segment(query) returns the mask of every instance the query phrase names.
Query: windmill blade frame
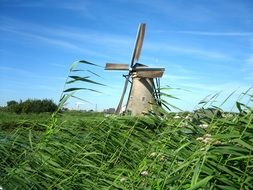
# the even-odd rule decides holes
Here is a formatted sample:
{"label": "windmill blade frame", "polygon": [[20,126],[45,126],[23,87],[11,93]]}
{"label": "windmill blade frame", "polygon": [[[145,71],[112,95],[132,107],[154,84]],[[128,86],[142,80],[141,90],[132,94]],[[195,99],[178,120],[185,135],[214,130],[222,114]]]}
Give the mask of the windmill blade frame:
{"label": "windmill blade frame", "polygon": [[155,80],[156,80],[155,94],[156,100],[158,105],[161,106],[161,99],[160,84],[160,78],[156,78]]}
{"label": "windmill blade frame", "polygon": [[106,70],[129,70],[129,64],[120,64],[116,63],[118,64],[114,63],[106,63],[105,71]]}
{"label": "windmill blade frame", "polygon": [[139,30],[138,31],[135,45],[132,56],[130,68],[131,66],[131,68],[134,67],[136,61],[140,60],[139,59],[142,47],[145,33],[145,29],[146,25],[145,23],[141,23],[139,26]]}
{"label": "windmill blade frame", "polygon": [[122,105],[124,98],[127,88],[129,81],[130,75],[126,75],[128,76],[125,76],[125,82],[122,94],[119,102],[115,112],[117,114],[119,114],[121,110],[122,106]]}
{"label": "windmill blade frame", "polygon": [[142,78],[161,78],[164,72],[163,69],[159,69],[155,70],[151,69],[146,69],[148,70],[136,70],[135,73],[136,71],[136,76]]}

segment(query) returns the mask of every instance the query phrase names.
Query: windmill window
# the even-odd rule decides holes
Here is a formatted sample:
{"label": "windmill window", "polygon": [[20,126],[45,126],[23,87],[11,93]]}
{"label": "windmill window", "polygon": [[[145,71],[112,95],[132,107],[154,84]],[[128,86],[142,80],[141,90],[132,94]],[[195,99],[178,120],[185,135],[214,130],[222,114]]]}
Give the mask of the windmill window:
{"label": "windmill window", "polygon": [[145,97],[142,97],[142,98],[143,103],[146,99]]}

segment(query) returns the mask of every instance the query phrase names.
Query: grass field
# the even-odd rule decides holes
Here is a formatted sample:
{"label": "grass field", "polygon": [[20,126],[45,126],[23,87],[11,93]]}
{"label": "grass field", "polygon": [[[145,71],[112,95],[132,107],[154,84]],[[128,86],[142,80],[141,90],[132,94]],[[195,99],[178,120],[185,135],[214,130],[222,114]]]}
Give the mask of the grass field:
{"label": "grass field", "polygon": [[253,189],[253,109],[236,103],[239,109],[237,114],[209,115],[198,115],[191,113],[168,113],[162,117],[154,115],[139,117],[127,117],[105,116],[100,113],[92,113],[70,112],[55,115],[47,114],[23,114],[19,115],[5,112],[0,112],[0,186],[5,190],[22,189],[157,189],[221,189],[236,190]]}

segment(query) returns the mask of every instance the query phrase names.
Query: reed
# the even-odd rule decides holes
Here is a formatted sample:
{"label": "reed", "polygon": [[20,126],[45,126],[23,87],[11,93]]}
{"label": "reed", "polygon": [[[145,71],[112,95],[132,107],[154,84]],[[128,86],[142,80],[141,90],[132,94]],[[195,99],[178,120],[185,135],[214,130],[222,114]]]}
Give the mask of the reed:
{"label": "reed", "polygon": [[[58,111],[44,121],[34,121],[29,124],[30,118],[24,122],[19,122],[16,127],[8,129],[3,127],[6,123],[2,123],[0,133],[0,186],[4,189],[114,189],[170,189],[177,190],[186,189],[190,190],[197,189],[210,189],[217,190],[222,189],[231,190],[235,189],[248,190],[253,189],[252,183],[253,179],[253,109],[251,105],[253,98],[251,89],[241,95],[248,98],[248,105],[238,101],[234,103],[238,111],[234,113],[210,114],[205,113],[201,117],[197,117],[196,113],[187,113],[179,112],[175,114],[163,111],[163,117],[153,114],[140,117],[131,117],[127,116],[121,117],[97,115],[86,116],[59,112],[69,97],[73,97],[72,89],[65,86],[61,96]],[[215,107],[207,102],[199,104],[202,108]],[[85,78],[69,77],[73,80],[82,80]],[[204,103],[209,107],[203,107]]]}

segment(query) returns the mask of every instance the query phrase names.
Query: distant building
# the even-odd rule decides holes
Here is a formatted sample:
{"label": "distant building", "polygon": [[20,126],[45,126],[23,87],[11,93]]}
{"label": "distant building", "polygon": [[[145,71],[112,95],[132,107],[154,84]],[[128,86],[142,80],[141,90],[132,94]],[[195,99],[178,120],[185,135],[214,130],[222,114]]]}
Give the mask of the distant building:
{"label": "distant building", "polygon": [[112,114],[115,113],[115,108],[107,108],[109,109],[104,109],[104,113]]}

